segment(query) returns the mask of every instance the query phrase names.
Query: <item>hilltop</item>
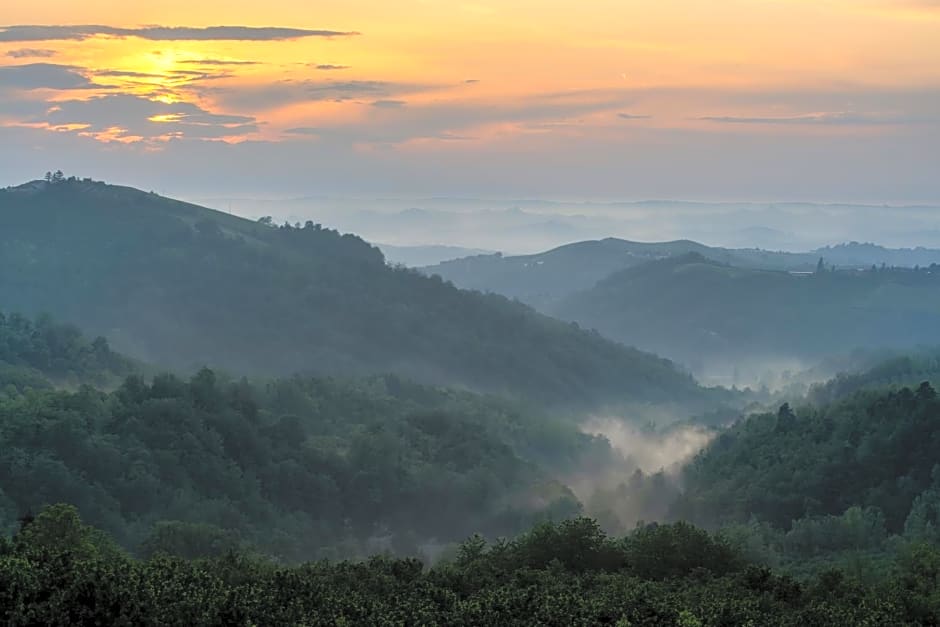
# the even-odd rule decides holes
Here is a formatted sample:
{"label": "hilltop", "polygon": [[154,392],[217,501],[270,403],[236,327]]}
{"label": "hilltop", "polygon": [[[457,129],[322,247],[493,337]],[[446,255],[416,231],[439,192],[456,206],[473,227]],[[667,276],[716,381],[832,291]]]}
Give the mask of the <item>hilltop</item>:
{"label": "hilltop", "polygon": [[54,183],[39,181],[0,191],[0,287],[5,307],[29,314],[48,312],[107,338],[118,351],[159,366],[193,371],[205,364],[248,375],[320,374],[357,375],[394,372],[425,381],[523,397],[540,403],[587,404],[614,401],[700,398],[703,390],[666,360],[615,343],[498,296],[461,291],[443,280],[387,265],[381,252],[354,235],[342,234],[313,223],[275,226],[268,221],[255,222],[143,191],[86,180],[69,179]]}

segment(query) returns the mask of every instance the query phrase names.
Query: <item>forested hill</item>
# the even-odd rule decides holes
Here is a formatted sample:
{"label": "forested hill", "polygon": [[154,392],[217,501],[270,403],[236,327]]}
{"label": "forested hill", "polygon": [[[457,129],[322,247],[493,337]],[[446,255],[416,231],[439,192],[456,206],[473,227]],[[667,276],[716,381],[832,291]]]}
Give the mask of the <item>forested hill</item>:
{"label": "forested hill", "polygon": [[421,269],[427,274],[440,276],[460,287],[495,293],[518,299],[550,314],[555,305],[566,297],[589,288],[616,272],[655,260],[697,253],[710,260],[738,267],[760,270],[813,271],[821,257],[828,267],[834,266],[841,269],[855,269],[882,265],[904,267],[926,266],[940,262],[940,250],[920,248],[912,249],[890,249],[872,244],[849,243],[807,252],[770,251],[755,248],[737,249],[710,246],[688,240],[661,242],[638,242],[614,238],[571,243],[545,252],[530,255],[504,256],[499,254],[479,255],[447,261]]}
{"label": "forested hill", "polygon": [[34,321],[16,313],[8,314],[0,311],[0,393],[17,393],[29,388],[47,388],[56,385],[70,385],[83,384],[106,385],[115,383],[134,370],[134,366],[130,360],[112,351],[104,338],[87,339],[76,327],[56,322],[49,316],[40,316]]}
{"label": "forested hill", "polygon": [[[866,533],[927,535],[934,541],[940,540],[940,401],[932,386],[925,382],[917,386],[886,391],[863,390],[846,399],[819,408],[782,406],[777,412],[751,416],[720,435],[684,471],[685,490],[673,513],[683,519],[709,525],[762,521],[780,529],[817,524],[819,533],[839,534],[837,518],[853,507],[866,509]],[[861,539],[847,534],[829,541],[851,543]]]}
{"label": "forested hill", "polygon": [[35,182],[0,192],[0,290],[5,308],[31,313],[47,311],[109,339],[121,352],[159,365],[193,370],[202,365],[225,368],[240,374],[363,374],[395,371],[421,380],[523,396],[542,402],[590,403],[626,399],[685,399],[701,395],[701,388],[666,360],[619,345],[499,297],[461,291],[438,279],[387,266],[380,252],[357,237],[338,233],[313,224],[280,227],[251,221],[132,189],[88,181],[68,180],[54,184]]}
{"label": "forested hill", "polygon": [[825,271],[800,274],[735,267],[694,254],[652,262],[616,273],[590,289],[565,299],[554,311],[560,316],[597,330],[609,337],[683,361],[753,359],[813,358],[863,347],[904,348],[940,343],[940,267]]}
{"label": "forested hill", "polygon": [[495,293],[518,299],[543,311],[549,311],[558,301],[571,294],[586,289],[615,272],[654,260],[678,256],[694,252],[725,263],[741,264],[758,268],[812,269],[819,259],[813,256],[755,250],[734,250],[711,247],[688,240],[657,243],[636,242],[614,238],[600,240],[577,242],[537,254],[516,256],[480,255],[448,261],[422,269],[428,274],[441,276],[460,287]]}

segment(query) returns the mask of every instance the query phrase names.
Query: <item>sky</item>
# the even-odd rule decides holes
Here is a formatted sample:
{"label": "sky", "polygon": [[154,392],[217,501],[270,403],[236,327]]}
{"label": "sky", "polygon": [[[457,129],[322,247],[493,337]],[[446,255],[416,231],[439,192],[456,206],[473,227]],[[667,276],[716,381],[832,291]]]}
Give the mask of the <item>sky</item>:
{"label": "sky", "polygon": [[319,194],[593,199],[782,200],[916,204],[940,202],[940,0],[659,0],[654,3],[631,0],[475,0],[349,0],[313,3],[300,0],[119,2],[112,0],[5,0],[0,22],[0,185],[16,184],[52,169],[154,189],[170,195],[223,194],[263,197]]}

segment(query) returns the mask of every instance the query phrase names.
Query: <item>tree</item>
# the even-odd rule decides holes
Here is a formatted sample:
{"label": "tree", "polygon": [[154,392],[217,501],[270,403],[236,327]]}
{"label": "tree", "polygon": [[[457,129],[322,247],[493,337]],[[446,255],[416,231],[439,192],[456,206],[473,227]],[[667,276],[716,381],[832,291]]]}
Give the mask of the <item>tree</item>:
{"label": "tree", "polygon": [[114,558],[122,553],[113,541],[100,531],[84,524],[74,506],[63,504],[57,504],[46,507],[35,517],[24,518],[20,530],[14,538],[14,546],[17,551],[29,555],[54,555],[69,554],[79,559]]}

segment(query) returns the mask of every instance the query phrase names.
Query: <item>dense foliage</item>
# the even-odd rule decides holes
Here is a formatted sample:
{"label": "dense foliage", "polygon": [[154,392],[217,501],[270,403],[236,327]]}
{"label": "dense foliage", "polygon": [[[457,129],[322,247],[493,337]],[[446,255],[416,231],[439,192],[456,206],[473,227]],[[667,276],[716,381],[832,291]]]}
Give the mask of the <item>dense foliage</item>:
{"label": "dense foliage", "polygon": [[689,627],[719,625],[931,625],[940,620],[940,596],[936,593],[940,569],[940,555],[935,548],[917,546],[890,567],[890,576],[874,584],[864,584],[833,570],[803,582],[749,564],[723,541],[685,524],[646,527],[622,539],[606,537],[591,520],[579,519],[556,525],[541,525],[516,540],[488,546],[477,538],[467,541],[452,559],[426,570],[418,560],[377,557],[365,562],[313,563],[289,568],[233,552],[215,559],[190,561],[159,554],[141,562],[122,556],[105,537],[83,524],[72,507],[55,506],[26,521],[11,541],[0,544],[0,622],[13,626],[41,624],[158,625],[592,625],[653,625]]}
{"label": "dense foliage", "polygon": [[890,357],[878,361],[869,367],[853,372],[843,372],[829,380],[812,386],[809,390],[807,396],[810,401],[818,405],[831,403],[849,396],[861,390],[883,388],[894,386],[913,385],[923,381],[940,382],[940,352],[935,350],[915,352],[905,355]]}
{"label": "dense foliage", "polygon": [[51,382],[62,384],[92,383],[107,384],[116,377],[121,377],[132,371],[132,364],[126,359],[110,350],[107,342],[102,336],[88,341],[76,327],[57,323],[47,316],[40,316],[34,321],[15,313],[7,315],[0,311],[0,393],[14,393],[32,387],[49,387]]}
{"label": "dense foliage", "polygon": [[0,290],[6,307],[32,313],[49,312],[109,338],[122,352],[150,363],[193,371],[203,364],[249,375],[327,374],[331,376],[396,372],[430,383],[456,384],[556,404],[594,403],[625,400],[686,400],[704,395],[691,378],[675,369],[670,362],[612,342],[499,297],[461,291],[442,280],[387,266],[380,252],[355,236],[339,234],[315,224],[275,227],[126,188],[85,181],[64,181],[54,185],[41,182],[0,191]]}
{"label": "dense foliage", "polygon": [[327,555],[352,555],[385,548],[401,553],[431,552],[478,531],[492,537],[514,533],[547,516],[563,518],[580,512],[580,503],[547,471],[564,472],[586,455],[594,459],[609,454],[609,448],[597,439],[581,434],[573,424],[531,414],[501,400],[409,383],[392,376],[353,381],[293,378],[256,385],[221,379],[206,369],[187,381],[160,374],[149,383],[134,375],[111,394],[84,387],[74,392],[34,389],[0,398],[0,524],[10,528],[17,518],[52,502],[76,504],[89,521],[113,534],[122,545],[136,551],[176,543],[184,547],[198,537],[219,548],[245,544],[292,561]]}
{"label": "dense foliage", "polygon": [[[836,520],[853,508],[860,508],[851,516],[864,518],[857,526],[882,539],[889,533],[915,532],[940,539],[936,531],[940,522],[940,401],[931,385],[924,383],[915,390],[908,388],[885,392],[865,390],[832,405],[802,408],[795,412],[786,404],[778,412],[751,416],[718,436],[684,471],[685,491],[674,512],[677,516],[703,524],[745,523],[754,520],[785,530],[821,524],[838,536],[839,526],[851,520]],[[857,535],[841,533],[842,541],[853,542]]]}
{"label": "dense foliage", "polygon": [[618,340],[692,364],[717,360],[754,362],[814,358],[860,348],[898,347],[909,348],[940,343],[940,266],[912,269],[826,270],[804,274],[740,268],[715,262],[694,253],[624,270],[598,283],[595,287],[570,297],[554,313]]}

